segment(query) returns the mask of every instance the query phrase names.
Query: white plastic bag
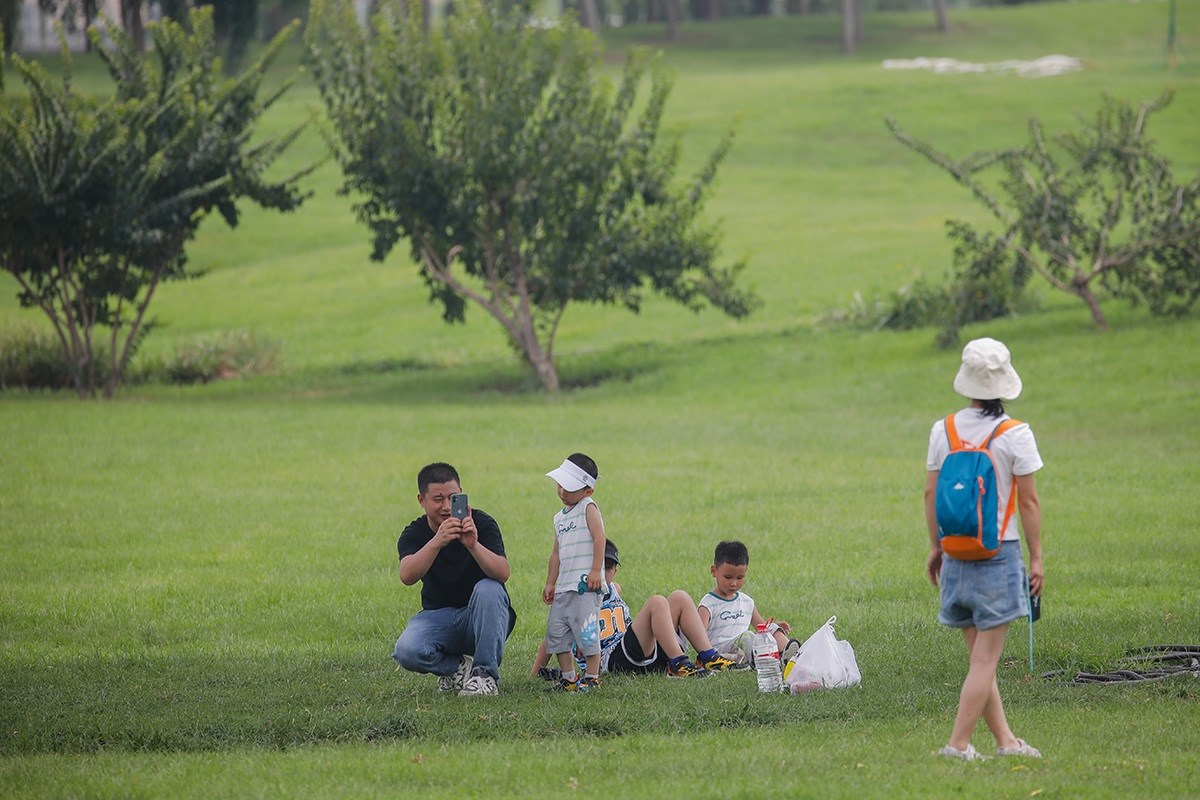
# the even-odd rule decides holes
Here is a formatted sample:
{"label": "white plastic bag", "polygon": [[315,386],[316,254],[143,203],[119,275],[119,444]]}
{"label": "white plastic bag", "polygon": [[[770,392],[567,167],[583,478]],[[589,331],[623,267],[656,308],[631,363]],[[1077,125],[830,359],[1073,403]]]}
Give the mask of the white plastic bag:
{"label": "white plastic bag", "polygon": [[861,683],[861,676],[853,649],[847,641],[836,639],[833,625],[837,619],[834,615],[808,638],[791,660],[785,681],[792,693],[804,692],[819,688],[849,687]]}

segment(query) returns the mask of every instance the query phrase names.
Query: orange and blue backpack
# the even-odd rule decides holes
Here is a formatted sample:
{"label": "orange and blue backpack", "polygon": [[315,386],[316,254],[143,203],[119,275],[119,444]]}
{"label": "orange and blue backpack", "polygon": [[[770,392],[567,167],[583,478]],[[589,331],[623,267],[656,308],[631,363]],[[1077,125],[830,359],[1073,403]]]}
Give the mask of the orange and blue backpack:
{"label": "orange and blue backpack", "polygon": [[1017,492],[1014,484],[1002,523],[998,526],[998,495],[995,463],[988,448],[997,437],[1021,423],[1012,418],[999,422],[981,447],[976,448],[961,441],[956,430],[953,413],[945,419],[946,434],[951,451],[942,464],[935,489],[935,505],[939,536],[944,553],[957,560],[974,561],[990,559],[999,552],[1001,537],[1007,527],[1015,508]]}

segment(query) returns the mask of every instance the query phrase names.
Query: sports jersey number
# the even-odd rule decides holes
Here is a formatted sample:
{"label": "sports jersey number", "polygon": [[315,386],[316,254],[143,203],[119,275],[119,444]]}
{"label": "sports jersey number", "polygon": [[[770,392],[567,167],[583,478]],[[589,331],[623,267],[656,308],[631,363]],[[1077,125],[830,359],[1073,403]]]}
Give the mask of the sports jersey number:
{"label": "sports jersey number", "polygon": [[619,607],[615,608],[602,607],[598,617],[600,633],[600,639],[603,647],[611,637],[623,635],[627,629],[628,621],[624,608]]}

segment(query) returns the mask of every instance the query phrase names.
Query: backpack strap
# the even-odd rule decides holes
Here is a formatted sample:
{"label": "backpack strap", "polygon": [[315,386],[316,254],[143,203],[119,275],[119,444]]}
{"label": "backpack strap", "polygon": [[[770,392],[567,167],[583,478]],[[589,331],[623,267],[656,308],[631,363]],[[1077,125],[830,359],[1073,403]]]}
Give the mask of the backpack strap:
{"label": "backpack strap", "polygon": [[[957,433],[955,421],[955,413],[950,413],[945,419],[945,429],[949,446],[952,451],[962,449],[963,445]],[[1014,418],[1009,418],[997,424],[983,445],[981,449],[986,449],[990,446],[994,439],[1022,423]]]}
{"label": "backpack strap", "polygon": [[1022,423],[1018,419],[1010,418],[1000,422],[993,430],[991,434],[983,445],[984,449],[989,448],[992,442],[999,436]]}
{"label": "backpack strap", "polygon": [[[1002,525],[999,532],[1001,540],[1015,510],[1018,493],[1014,475],[1014,479]],[[999,423],[995,428],[985,444],[984,449],[989,448],[992,442],[999,436],[1022,423],[1014,418],[1010,418]]]}
{"label": "backpack strap", "polygon": [[955,422],[955,414],[951,413],[945,419],[945,430],[948,442],[951,452],[959,450],[963,447],[957,432]]}

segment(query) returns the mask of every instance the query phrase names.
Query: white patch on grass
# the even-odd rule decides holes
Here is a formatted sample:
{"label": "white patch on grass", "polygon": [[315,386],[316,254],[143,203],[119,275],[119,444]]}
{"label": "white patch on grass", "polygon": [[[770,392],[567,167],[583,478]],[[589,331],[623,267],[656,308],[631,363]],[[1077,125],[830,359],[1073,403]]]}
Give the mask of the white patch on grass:
{"label": "white patch on grass", "polygon": [[919,57],[912,59],[887,59],[882,62],[883,69],[893,70],[913,70],[922,69],[931,71],[937,74],[958,74],[991,72],[1014,73],[1022,77],[1045,77],[1059,75],[1081,70],[1084,66],[1079,59],[1063,55],[1049,55],[1031,61],[1011,60],[984,64],[961,61],[955,59]]}

